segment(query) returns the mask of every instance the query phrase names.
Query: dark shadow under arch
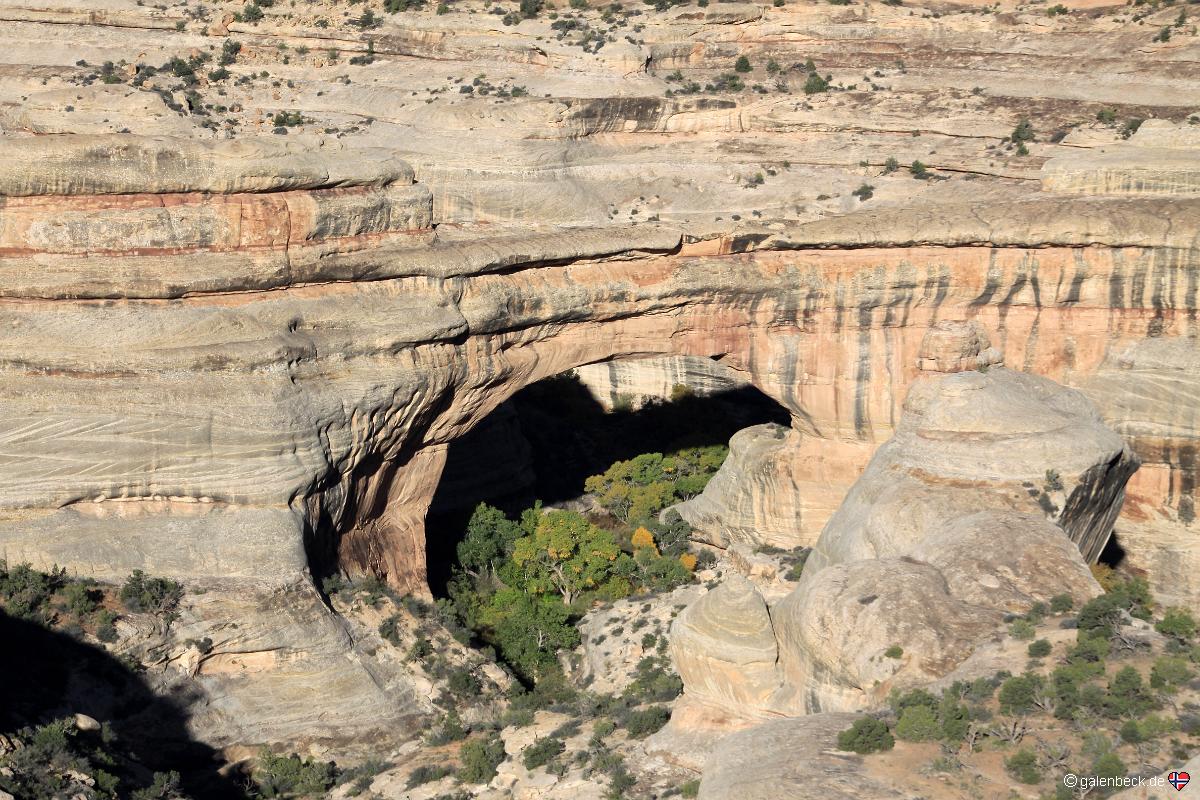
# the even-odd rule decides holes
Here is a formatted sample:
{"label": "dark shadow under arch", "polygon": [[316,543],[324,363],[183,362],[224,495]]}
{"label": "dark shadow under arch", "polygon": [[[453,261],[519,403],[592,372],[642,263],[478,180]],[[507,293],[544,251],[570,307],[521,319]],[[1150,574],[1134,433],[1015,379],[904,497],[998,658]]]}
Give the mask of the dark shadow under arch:
{"label": "dark shadow under arch", "polygon": [[[676,448],[727,443],[735,432],[752,425],[770,422],[788,425],[791,417],[783,407],[750,385],[705,396],[686,394],[673,400],[652,401],[636,409],[606,410],[572,372],[566,372],[525,387],[466,435],[450,444],[445,468],[426,521],[426,547],[429,585],[435,596],[442,596],[456,558],[455,548],[477,503],[487,501],[513,515],[540,499],[546,503],[561,503],[582,495],[585,478],[603,471],[614,462],[649,452],[664,452]],[[527,456],[506,451],[512,448],[526,448]],[[498,446],[507,450],[501,454],[494,453]]]}

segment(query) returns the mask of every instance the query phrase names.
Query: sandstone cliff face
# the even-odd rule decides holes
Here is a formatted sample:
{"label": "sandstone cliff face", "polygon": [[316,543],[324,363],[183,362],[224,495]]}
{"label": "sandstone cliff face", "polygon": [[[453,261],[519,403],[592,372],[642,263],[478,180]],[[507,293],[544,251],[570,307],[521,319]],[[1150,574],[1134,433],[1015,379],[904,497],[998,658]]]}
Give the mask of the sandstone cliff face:
{"label": "sandstone cliff face", "polygon": [[1103,426],[1093,407],[1082,395],[1036,376],[995,368],[985,373],[971,371],[913,383],[896,436],[877,451],[866,471],[828,522],[809,561],[817,571],[827,565],[907,553],[950,518],[966,510],[996,507],[1045,514],[1058,522],[1089,560],[1095,560],[1105,545],[1124,498],[1124,485],[1139,464],[1121,438]]}
{"label": "sandstone cliff face", "polygon": [[[894,437],[881,447],[824,528],[793,591],[769,606],[751,582],[737,577],[689,607],[672,626],[672,653],[685,686],[685,699],[716,733],[773,716],[861,710],[882,704],[893,690],[925,686],[963,666],[980,643],[997,633],[1006,614],[1020,613],[1065,591],[1082,603],[1100,592],[1080,550],[1101,548],[1120,509],[1125,482],[1138,463],[1082,395],[1048,380],[994,366],[1001,358],[977,323],[945,322],[930,329],[920,350],[925,376],[913,384]],[[1060,464],[1062,471],[1049,475],[1045,463]],[[1035,476],[1055,485],[1034,487]],[[677,733],[662,738],[664,748]]]}
{"label": "sandstone cliff face", "polygon": [[737,388],[745,384],[744,378],[708,358],[686,357],[653,358],[585,365],[576,369],[575,373],[594,398],[605,408],[610,409],[624,402],[638,407],[650,398],[671,398],[679,387],[685,387],[688,392],[702,396],[706,396]]}
{"label": "sandstone cliff face", "polygon": [[[1197,88],[1192,41],[1148,45],[1144,29],[1099,13],[1047,24],[1042,14],[930,14],[919,8],[715,5],[672,9],[610,24],[602,50],[556,34],[545,17],[501,29],[481,5],[465,0],[446,14],[406,12],[364,31],[320,5],[272,6],[261,23],[232,21],[240,5],[194,12],[117,0],[81,7],[58,0],[0,0],[0,409],[0,554],[113,580],[138,567],[204,587],[244,578],[268,605],[315,569],[379,574],[399,589],[424,592],[424,521],[448,447],[520,387],[575,366],[661,356],[713,359],[782,403],[794,417],[783,444],[737,449],[732,464],[765,476],[710,507],[713,541],[738,540],[754,522],[779,543],[812,543],[878,445],[894,434],[928,328],[941,319],[982,321],[1012,371],[1033,372],[1081,389],[1142,459],[1117,535],[1164,595],[1193,598],[1195,564],[1197,279],[1200,217],[1188,116]],[[746,88],[681,92],[685,81],[714,82],[744,52],[756,68]],[[805,72],[790,66],[812,56],[843,90],[801,96]],[[1158,117],[1126,141],[1093,118],[1111,104],[1125,117]],[[212,53],[187,87],[169,68],[136,80],[139,68]],[[1021,117],[1033,117],[1039,136],[1020,157],[1002,144]],[[227,39],[243,46],[224,80],[207,74]],[[1104,521],[1062,506],[1081,542]],[[1115,484],[1050,463],[1073,488]],[[933,181],[884,165],[928,163]],[[599,27],[603,10],[563,11]],[[282,111],[299,113],[299,125],[276,126]],[[280,660],[317,644],[290,642]],[[1128,54],[1118,75],[1110,53]]]}

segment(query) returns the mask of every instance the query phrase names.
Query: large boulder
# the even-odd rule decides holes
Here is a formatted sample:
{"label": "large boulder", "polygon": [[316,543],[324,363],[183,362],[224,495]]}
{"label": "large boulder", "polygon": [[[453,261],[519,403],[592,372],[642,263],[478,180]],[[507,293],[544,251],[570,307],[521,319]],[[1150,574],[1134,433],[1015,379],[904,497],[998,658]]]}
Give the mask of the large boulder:
{"label": "large boulder", "polygon": [[1122,502],[1126,480],[1138,463],[1119,435],[1104,426],[1093,405],[1082,394],[1036,376],[1005,370],[978,323],[942,322],[928,332],[917,359],[926,374],[913,385],[894,438],[882,446],[823,531],[794,591],[767,608],[761,596],[741,578],[715,591],[681,615],[673,629],[673,651],[688,698],[750,721],[766,715],[802,715],[828,711],[853,711],[880,705],[892,690],[928,685],[962,667],[979,645],[1000,635],[1006,614],[1020,613],[1063,592],[1083,603],[1101,591],[1086,564],[1106,542]]}
{"label": "large boulder", "polygon": [[861,473],[872,451],[865,443],[820,439],[772,422],[743,429],[730,439],[728,457],[701,494],[674,507],[695,530],[694,538],[723,548],[742,543],[750,546],[765,545],[790,549],[814,544],[824,525],[840,504],[850,477]]}
{"label": "large boulder", "polygon": [[1075,547],[1056,526],[1040,517],[988,511],[953,520],[927,539],[910,555],[837,564],[807,577],[798,589],[772,609],[772,620],[779,644],[781,687],[771,706],[789,714],[856,710],[881,704],[893,688],[905,689],[926,685],[955,669],[973,653],[977,644],[998,630],[1006,613],[1027,611],[1035,602],[1045,602],[1058,593],[1069,593],[1080,603],[1101,591]]}
{"label": "large boulder", "polygon": [[859,715],[832,712],[795,719],[775,720],[729,736],[719,744],[705,768],[698,795],[701,800],[806,800],[811,797],[826,800],[881,800],[913,796],[883,778],[866,774],[864,757],[835,749],[837,734],[851,725]]}
{"label": "large boulder", "polygon": [[[810,571],[857,559],[897,556],[910,552],[949,519],[986,508],[1042,515],[1058,523],[1089,561],[1094,561],[1105,547],[1124,499],[1124,486],[1140,463],[1120,435],[1105,426],[1096,408],[1083,394],[1042,377],[1001,367],[959,371],[966,356],[961,348],[950,357],[921,359],[927,372],[911,386],[895,436],[880,448],[824,529],[808,562]],[[926,345],[943,353],[954,349],[946,341],[954,331],[934,327],[926,338]],[[957,335],[975,348],[982,346],[977,329],[957,328]],[[948,374],[930,370],[944,361],[954,365]]]}
{"label": "large boulder", "polygon": [[744,577],[735,574],[680,613],[670,629],[671,653],[678,671],[691,697],[752,714],[763,708],[778,685],[776,666],[778,650],[767,605],[752,583]]}
{"label": "large boulder", "polygon": [[1097,594],[1098,586],[1074,545],[1056,525],[1041,517],[1004,512],[986,511],[959,518],[924,540],[912,553],[912,557],[938,569],[944,578],[949,593],[973,605],[1014,613],[1022,613],[1036,602],[1047,602],[1057,594],[1070,592],[1079,603]]}

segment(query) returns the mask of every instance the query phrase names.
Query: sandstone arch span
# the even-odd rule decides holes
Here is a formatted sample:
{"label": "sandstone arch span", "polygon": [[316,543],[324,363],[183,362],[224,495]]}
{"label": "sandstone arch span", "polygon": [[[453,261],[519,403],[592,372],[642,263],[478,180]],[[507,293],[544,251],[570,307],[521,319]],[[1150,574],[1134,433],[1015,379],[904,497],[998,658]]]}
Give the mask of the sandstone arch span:
{"label": "sandstone arch span", "polygon": [[893,207],[736,236],[703,236],[655,225],[543,230],[433,227],[430,194],[393,154],[337,148],[301,155],[273,142],[216,144],[117,135],[25,139],[5,151],[17,166],[5,175],[2,217],[4,419],[0,424],[0,546],[9,559],[64,563],[81,572],[114,579],[137,567],[196,580],[289,580],[331,543],[318,532],[341,532],[340,561],[351,570],[373,569],[404,590],[422,586],[421,524],[447,445],[520,387],[583,363],[670,353],[720,358],[793,414],[793,460],[824,486],[848,486],[896,421],[924,331],[939,318],[976,318],[992,331],[1009,364],[1085,389],[1115,428],[1133,440],[1145,465],[1131,486],[1130,514],[1179,524],[1195,500],[1194,468],[1171,456],[1195,445],[1199,203],[1190,199],[1061,196],[1018,203]]}

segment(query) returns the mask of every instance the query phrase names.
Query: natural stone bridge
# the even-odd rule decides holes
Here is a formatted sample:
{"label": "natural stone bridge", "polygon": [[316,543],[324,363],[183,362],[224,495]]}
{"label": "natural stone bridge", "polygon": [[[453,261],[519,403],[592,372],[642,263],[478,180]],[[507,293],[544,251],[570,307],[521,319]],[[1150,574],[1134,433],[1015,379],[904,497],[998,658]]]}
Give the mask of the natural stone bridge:
{"label": "natural stone bridge", "polygon": [[[117,135],[12,139],[0,152],[0,320],[3,376],[0,424],[0,551],[11,561],[55,562],[101,578],[119,578],[135,568],[196,580],[287,582],[316,562],[384,575],[396,588],[424,591],[424,517],[450,443],[525,385],[581,365],[669,353],[717,358],[790,410],[794,426],[773,467],[799,487],[790,526],[810,543],[877,445],[891,435],[927,328],[937,320],[971,318],[983,323],[1013,369],[1033,371],[1082,389],[1135,448],[1144,465],[1130,485],[1128,550],[1145,562],[1179,539],[1194,507],[1200,363],[1197,359],[1200,201],[1180,198],[1056,196],[1014,203],[888,208],[711,240],[653,225],[515,232],[433,225],[431,194],[402,162],[383,150],[292,151],[274,141],[217,144]],[[1139,545],[1138,524],[1156,530],[1153,552]],[[805,483],[823,500],[804,505]]]}

